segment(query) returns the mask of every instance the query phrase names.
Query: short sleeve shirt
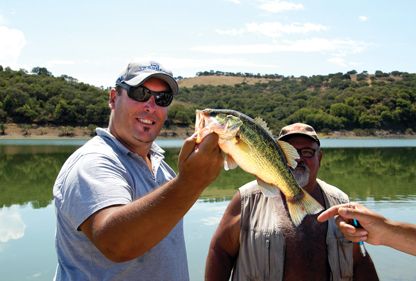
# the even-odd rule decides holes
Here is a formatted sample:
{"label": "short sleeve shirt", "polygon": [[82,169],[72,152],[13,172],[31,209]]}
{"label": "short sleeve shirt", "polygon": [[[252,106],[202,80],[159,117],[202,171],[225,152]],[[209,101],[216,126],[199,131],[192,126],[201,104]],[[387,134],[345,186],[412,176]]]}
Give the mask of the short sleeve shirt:
{"label": "short sleeve shirt", "polygon": [[166,237],[155,246],[143,255],[133,260],[121,263],[115,263],[107,259],[90,241],[78,227],[90,216],[96,212],[108,206],[127,204],[151,192],[175,177],[175,173],[164,160],[163,150],[154,142],[149,153],[152,164],[152,172],[143,159],[128,149],[105,129],[97,128],[97,135],[90,140],[71,155],[64,164],[56,180],[53,190],[57,221],[56,238],[56,245],[58,264],[55,280],[167,280],[178,281],[189,280],[182,220],[178,223]]}

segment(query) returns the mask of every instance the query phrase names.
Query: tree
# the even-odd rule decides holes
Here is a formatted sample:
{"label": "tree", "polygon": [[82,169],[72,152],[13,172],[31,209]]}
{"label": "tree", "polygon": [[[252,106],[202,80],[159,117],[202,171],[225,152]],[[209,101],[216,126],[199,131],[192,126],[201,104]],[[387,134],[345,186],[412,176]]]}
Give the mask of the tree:
{"label": "tree", "polygon": [[15,115],[16,121],[25,123],[30,123],[35,119],[38,114],[29,104],[25,104],[22,106],[17,108],[15,112]]}
{"label": "tree", "polygon": [[384,73],[380,70],[376,70],[375,73],[375,77],[377,78],[388,77],[389,75],[388,73]]}
{"label": "tree", "polygon": [[330,106],[330,114],[333,116],[340,118],[345,128],[352,128],[354,125],[356,121],[357,117],[357,113],[354,108],[346,104],[342,103],[335,103]]}
{"label": "tree", "polygon": [[361,128],[369,129],[374,128],[380,128],[381,120],[381,118],[382,117],[369,114],[366,111],[359,116],[358,121],[360,125]]}
{"label": "tree", "polygon": [[0,135],[5,135],[6,126],[2,123],[0,123]]}
{"label": "tree", "polygon": [[70,125],[75,123],[76,117],[76,112],[74,106],[72,106],[65,100],[60,100],[54,111],[54,122],[57,124],[63,125],[68,124]]}
{"label": "tree", "polygon": [[53,76],[52,73],[47,70],[47,68],[43,67],[34,67],[31,72],[38,75],[48,76],[52,77]]}

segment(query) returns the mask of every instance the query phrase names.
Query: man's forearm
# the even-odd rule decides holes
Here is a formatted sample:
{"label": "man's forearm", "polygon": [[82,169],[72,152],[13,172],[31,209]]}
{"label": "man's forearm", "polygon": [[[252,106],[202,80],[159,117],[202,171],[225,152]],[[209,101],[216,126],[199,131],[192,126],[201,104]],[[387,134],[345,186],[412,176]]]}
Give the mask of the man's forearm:
{"label": "man's forearm", "polygon": [[217,252],[213,249],[210,249],[209,252],[206,264],[205,275],[205,281],[228,281],[230,277],[234,264],[234,262],[227,256],[225,252],[221,253]]}
{"label": "man's forearm", "polygon": [[138,199],[127,205],[111,207],[98,212],[93,219],[95,220],[91,226],[90,238],[99,249],[110,259],[117,262],[121,262],[129,260],[142,255],[164,238],[170,232],[196,201],[203,190],[202,186],[191,186],[177,178],[176,178],[143,197]]}
{"label": "man's forearm", "polygon": [[387,227],[387,231],[386,231],[383,239],[382,244],[389,246],[412,255],[416,255],[416,225],[412,224],[388,220],[386,223]]}

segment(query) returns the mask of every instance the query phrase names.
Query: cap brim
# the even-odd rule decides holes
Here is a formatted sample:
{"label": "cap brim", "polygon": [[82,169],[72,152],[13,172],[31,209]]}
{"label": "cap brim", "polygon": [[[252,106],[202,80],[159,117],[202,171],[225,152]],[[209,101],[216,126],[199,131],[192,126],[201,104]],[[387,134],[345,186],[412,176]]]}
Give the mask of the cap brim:
{"label": "cap brim", "polygon": [[278,140],[281,140],[287,137],[297,135],[305,136],[310,138],[315,141],[320,145],[320,141],[318,137],[314,136],[304,133],[296,132],[291,132],[293,133],[288,133],[284,135],[278,137]]}
{"label": "cap brim", "polygon": [[140,74],[129,80],[123,82],[131,86],[139,86],[143,84],[146,81],[151,78],[157,78],[166,82],[169,86],[173,94],[176,95],[179,91],[178,85],[175,79],[169,75],[166,74],[162,72],[151,72],[147,73],[145,72]]}

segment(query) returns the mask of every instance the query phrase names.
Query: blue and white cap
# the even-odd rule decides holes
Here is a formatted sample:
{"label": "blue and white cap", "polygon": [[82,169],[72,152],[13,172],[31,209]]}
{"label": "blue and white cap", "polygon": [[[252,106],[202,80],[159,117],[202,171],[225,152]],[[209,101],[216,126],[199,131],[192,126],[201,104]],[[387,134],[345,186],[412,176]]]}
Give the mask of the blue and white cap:
{"label": "blue and white cap", "polygon": [[125,71],[121,73],[120,77],[116,81],[116,85],[121,85],[121,82],[131,86],[139,86],[143,84],[147,79],[152,78],[157,78],[162,80],[166,82],[169,86],[173,94],[176,95],[179,91],[178,85],[176,81],[173,77],[173,75],[171,71],[164,68],[158,63],[153,61],[148,61],[144,62],[133,62],[129,63]]}

